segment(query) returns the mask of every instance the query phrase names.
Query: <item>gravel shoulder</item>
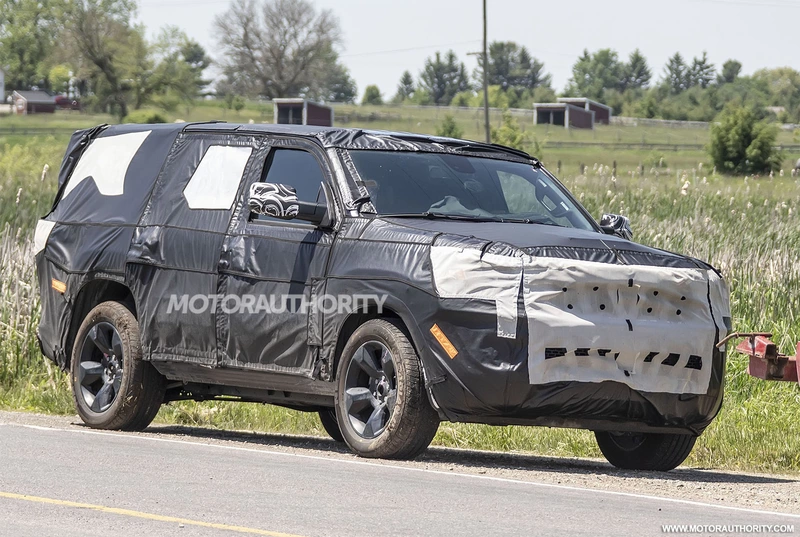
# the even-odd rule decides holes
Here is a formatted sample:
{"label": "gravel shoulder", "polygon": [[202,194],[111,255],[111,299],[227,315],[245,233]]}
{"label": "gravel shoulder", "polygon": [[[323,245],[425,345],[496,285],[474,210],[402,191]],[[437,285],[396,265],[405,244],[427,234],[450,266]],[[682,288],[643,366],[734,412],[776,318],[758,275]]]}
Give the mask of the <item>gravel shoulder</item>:
{"label": "gravel shoulder", "polygon": [[[679,468],[667,473],[622,471],[614,468],[604,461],[588,459],[554,458],[523,454],[487,452],[434,447],[429,449],[415,461],[390,461],[358,459],[344,447],[329,440],[316,437],[243,432],[169,425],[154,425],[142,433],[108,433],[156,438],[294,454],[304,456],[341,459],[379,465],[398,466],[448,473],[461,473],[559,486],[643,495],[784,513],[800,514],[800,475],[771,475],[702,469]],[[61,429],[86,430],[77,416],[57,416],[18,412],[0,411],[0,424],[8,424]]]}

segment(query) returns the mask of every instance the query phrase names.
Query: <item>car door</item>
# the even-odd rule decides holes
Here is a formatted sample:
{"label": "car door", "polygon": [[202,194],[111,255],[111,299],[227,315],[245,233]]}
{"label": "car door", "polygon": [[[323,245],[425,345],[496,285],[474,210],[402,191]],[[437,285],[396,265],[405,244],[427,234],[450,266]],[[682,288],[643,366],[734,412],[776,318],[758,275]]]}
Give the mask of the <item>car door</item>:
{"label": "car door", "polygon": [[242,179],[253,160],[259,141],[255,137],[218,133],[183,133],[176,141],[155,184],[147,206],[136,228],[126,260],[126,276],[135,298],[144,352],[147,358],[156,361],[177,361],[217,367],[220,361],[216,328],[217,324],[215,300],[219,278],[218,267],[222,245],[241,186]]}
{"label": "car door", "polygon": [[250,185],[257,181],[294,186],[299,201],[327,203],[332,211],[335,200],[328,200],[321,183],[333,184],[330,166],[326,154],[314,143],[301,139],[276,137],[267,139],[250,174],[247,178],[222,251],[219,292],[223,299],[218,315],[221,321],[219,338],[225,349],[225,362],[227,366],[296,375],[312,378],[317,376],[319,366],[317,362],[321,343],[321,315],[317,304],[323,292],[326,267],[334,237],[333,226],[325,229],[296,220],[289,221],[257,215],[250,212],[247,204]]}

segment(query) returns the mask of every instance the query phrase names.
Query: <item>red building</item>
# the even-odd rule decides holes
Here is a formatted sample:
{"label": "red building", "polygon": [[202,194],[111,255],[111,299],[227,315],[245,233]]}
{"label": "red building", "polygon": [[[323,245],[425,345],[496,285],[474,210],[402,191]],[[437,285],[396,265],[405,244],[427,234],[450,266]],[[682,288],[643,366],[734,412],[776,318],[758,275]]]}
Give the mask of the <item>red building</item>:
{"label": "red building", "polygon": [[274,123],[279,124],[305,125],[324,126],[333,126],[334,117],[334,113],[331,107],[300,98],[277,98],[273,99],[274,109]]}
{"label": "red building", "polygon": [[558,98],[556,103],[537,103],[533,104],[534,114],[534,124],[551,124],[567,127],[593,129],[595,123],[609,125],[612,115],[612,108],[598,102],[585,98],[570,98]]}
{"label": "red building", "polygon": [[587,98],[576,98],[568,97],[566,98],[559,98],[557,99],[559,103],[566,103],[583,108],[588,111],[593,111],[595,114],[595,123],[609,125],[613,111],[611,107],[589,99]]}
{"label": "red building", "polygon": [[534,113],[534,125],[548,124],[562,126],[566,128],[578,128],[593,129],[595,120],[595,112],[590,110],[567,103],[536,103],[533,105]]}

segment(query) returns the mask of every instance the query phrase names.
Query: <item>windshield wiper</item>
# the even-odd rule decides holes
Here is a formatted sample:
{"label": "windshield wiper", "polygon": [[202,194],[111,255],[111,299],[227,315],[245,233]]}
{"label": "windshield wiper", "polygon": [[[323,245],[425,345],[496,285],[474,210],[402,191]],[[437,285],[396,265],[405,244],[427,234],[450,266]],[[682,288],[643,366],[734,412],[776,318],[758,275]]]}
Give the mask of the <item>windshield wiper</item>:
{"label": "windshield wiper", "polygon": [[479,215],[457,214],[427,211],[422,213],[410,213],[382,214],[377,216],[388,218],[414,218],[437,219],[443,219],[484,222],[518,223],[544,225],[559,227],[564,227],[546,218],[537,219],[531,218],[511,218],[498,215],[483,216]]}
{"label": "windshield wiper", "polygon": [[460,152],[497,153],[509,154],[522,157],[534,161],[538,165],[540,161],[536,158],[523,151],[508,147],[496,144],[484,144],[477,143],[473,144],[454,145],[450,147]]}
{"label": "windshield wiper", "polygon": [[506,222],[515,223],[535,224],[542,225],[548,225],[558,227],[563,227],[549,219],[545,218],[540,219],[528,218],[504,218],[503,216],[502,221]]}
{"label": "windshield wiper", "polygon": [[505,220],[498,216],[488,216],[461,214],[452,214],[437,212],[427,211],[420,213],[408,213],[386,214],[379,215],[382,217],[401,218],[415,218],[438,219],[464,220],[482,222],[502,222]]}

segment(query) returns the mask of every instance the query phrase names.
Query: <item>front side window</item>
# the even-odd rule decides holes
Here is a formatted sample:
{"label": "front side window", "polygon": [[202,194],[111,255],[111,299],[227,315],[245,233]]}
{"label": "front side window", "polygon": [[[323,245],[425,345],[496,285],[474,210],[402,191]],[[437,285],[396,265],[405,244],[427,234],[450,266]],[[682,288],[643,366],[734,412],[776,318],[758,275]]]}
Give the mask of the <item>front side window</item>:
{"label": "front side window", "polygon": [[[298,201],[314,203],[325,203],[326,197],[322,187],[325,177],[319,163],[313,154],[303,150],[278,148],[272,151],[267,159],[261,180],[262,182],[282,184],[294,187],[297,195]],[[257,220],[283,221],[272,217],[258,215]]]}
{"label": "front side window", "polygon": [[556,182],[541,169],[530,164],[486,158],[447,154],[355,150],[350,152],[353,161],[369,192],[371,200],[380,215],[447,217],[493,221],[526,222],[594,230],[594,226]]}

